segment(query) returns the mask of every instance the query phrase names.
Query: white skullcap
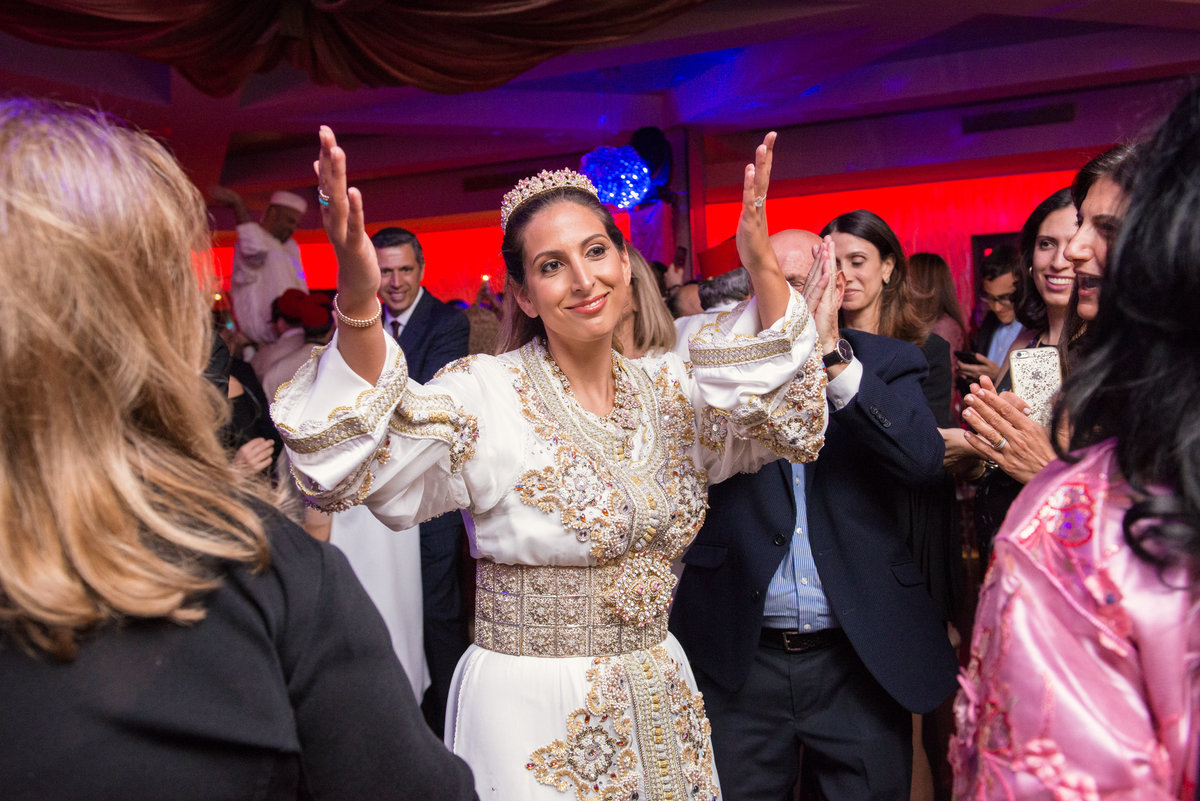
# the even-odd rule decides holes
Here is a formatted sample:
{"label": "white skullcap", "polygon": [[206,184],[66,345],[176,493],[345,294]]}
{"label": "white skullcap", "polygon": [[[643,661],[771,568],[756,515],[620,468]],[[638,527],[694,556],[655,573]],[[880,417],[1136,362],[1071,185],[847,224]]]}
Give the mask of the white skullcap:
{"label": "white skullcap", "polygon": [[280,190],[273,193],[269,201],[270,205],[277,205],[287,207],[296,210],[299,214],[304,214],[307,209],[307,201],[299,195],[286,191]]}

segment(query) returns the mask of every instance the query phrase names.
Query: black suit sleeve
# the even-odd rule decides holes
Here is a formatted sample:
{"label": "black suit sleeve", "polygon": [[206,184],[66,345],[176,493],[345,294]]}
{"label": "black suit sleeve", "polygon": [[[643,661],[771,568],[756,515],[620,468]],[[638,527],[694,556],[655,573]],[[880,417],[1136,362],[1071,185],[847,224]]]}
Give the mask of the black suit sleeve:
{"label": "black suit sleeve", "polygon": [[426,361],[426,366],[430,377],[447,364],[468,355],[469,335],[470,331],[468,318],[461,311],[447,306],[445,314],[440,316],[436,325],[430,333],[431,342]]}
{"label": "black suit sleeve", "polygon": [[856,443],[876,457],[880,466],[901,483],[908,486],[918,486],[934,479],[941,474],[945,446],[923,393],[922,384],[928,373],[924,357],[914,345],[903,344],[889,362],[873,369],[865,366],[858,392],[846,406],[832,413],[830,418],[851,433]]}
{"label": "black suit sleeve", "polygon": [[385,624],[340,551],[319,543],[318,570],[289,571],[286,566],[297,559],[312,564],[312,543],[277,536],[272,558],[282,574],[289,603],[281,638],[281,655],[301,746],[303,799],[470,799],[475,797],[472,775],[467,765],[444,746],[427,726],[413,696],[412,688],[395,654]]}

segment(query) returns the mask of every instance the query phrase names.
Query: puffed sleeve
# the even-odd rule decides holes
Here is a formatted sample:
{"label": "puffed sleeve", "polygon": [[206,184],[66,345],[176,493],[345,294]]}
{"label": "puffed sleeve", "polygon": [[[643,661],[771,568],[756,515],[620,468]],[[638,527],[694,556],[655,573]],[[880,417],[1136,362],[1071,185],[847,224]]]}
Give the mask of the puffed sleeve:
{"label": "puffed sleeve", "polygon": [[287,447],[297,484],[311,504],[333,512],[364,502],[384,524],[398,531],[457,508],[484,512],[500,498],[500,487],[510,485],[516,462],[502,455],[519,452],[519,432],[512,427],[490,422],[510,411],[506,395],[493,391],[504,370],[489,357],[471,357],[449,365],[425,386],[409,380],[403,353],[395,341],[388,337],[386,366],[374,387],[351,370],[336,347],[336,336],[329,346],[315,350],[312,358],[277,392],[271,413]]}
{"label": "puffed sleeve", "polygon": [[697,430],[694,458],[709,471],[709,483],[717,483],[738,472],[752,472],[768,462],[783,457],[795,462],[811,462],[822,445],[827,421],[825,390],[826,374],[820,358],[815,325],[801,296],[793,292],[784,316],[768,329],[758,330],[758,312],[753,298],[701,328],[688,343],[691,367],[690,388]]}

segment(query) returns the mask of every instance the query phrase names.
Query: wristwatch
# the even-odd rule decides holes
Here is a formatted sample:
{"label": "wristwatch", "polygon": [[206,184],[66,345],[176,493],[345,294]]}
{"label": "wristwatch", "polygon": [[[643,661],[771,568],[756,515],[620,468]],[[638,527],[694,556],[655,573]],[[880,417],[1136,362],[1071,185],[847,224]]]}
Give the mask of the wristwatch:
{"label": "wristwatch", "polygon": [[848,364],[854,357],[854,353],[850,343],[846,340],[840,338],[836,340],[834,350],[823,356],[822,360],[826,370],[840,364]]}

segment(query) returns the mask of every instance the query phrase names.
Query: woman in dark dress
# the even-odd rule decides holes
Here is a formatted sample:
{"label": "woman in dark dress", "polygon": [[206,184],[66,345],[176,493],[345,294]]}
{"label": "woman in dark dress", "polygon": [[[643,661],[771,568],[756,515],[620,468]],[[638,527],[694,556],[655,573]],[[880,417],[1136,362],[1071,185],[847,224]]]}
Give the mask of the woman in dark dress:
{"label": "woman in dark dress", "polygon": [[0,460],[0,795],[7,799],[409,799],[474,797],[470,771],[428,732],[379,616],[338,551],[312,539],[248,493],[218,439],[228,400],[203,374],[210,350],[210,316],[192,258],[209,246],[204,203],[175,160],[153,139],[97,112],[40,101],[0,100],[0,323],[6,333],[0,351]]}

